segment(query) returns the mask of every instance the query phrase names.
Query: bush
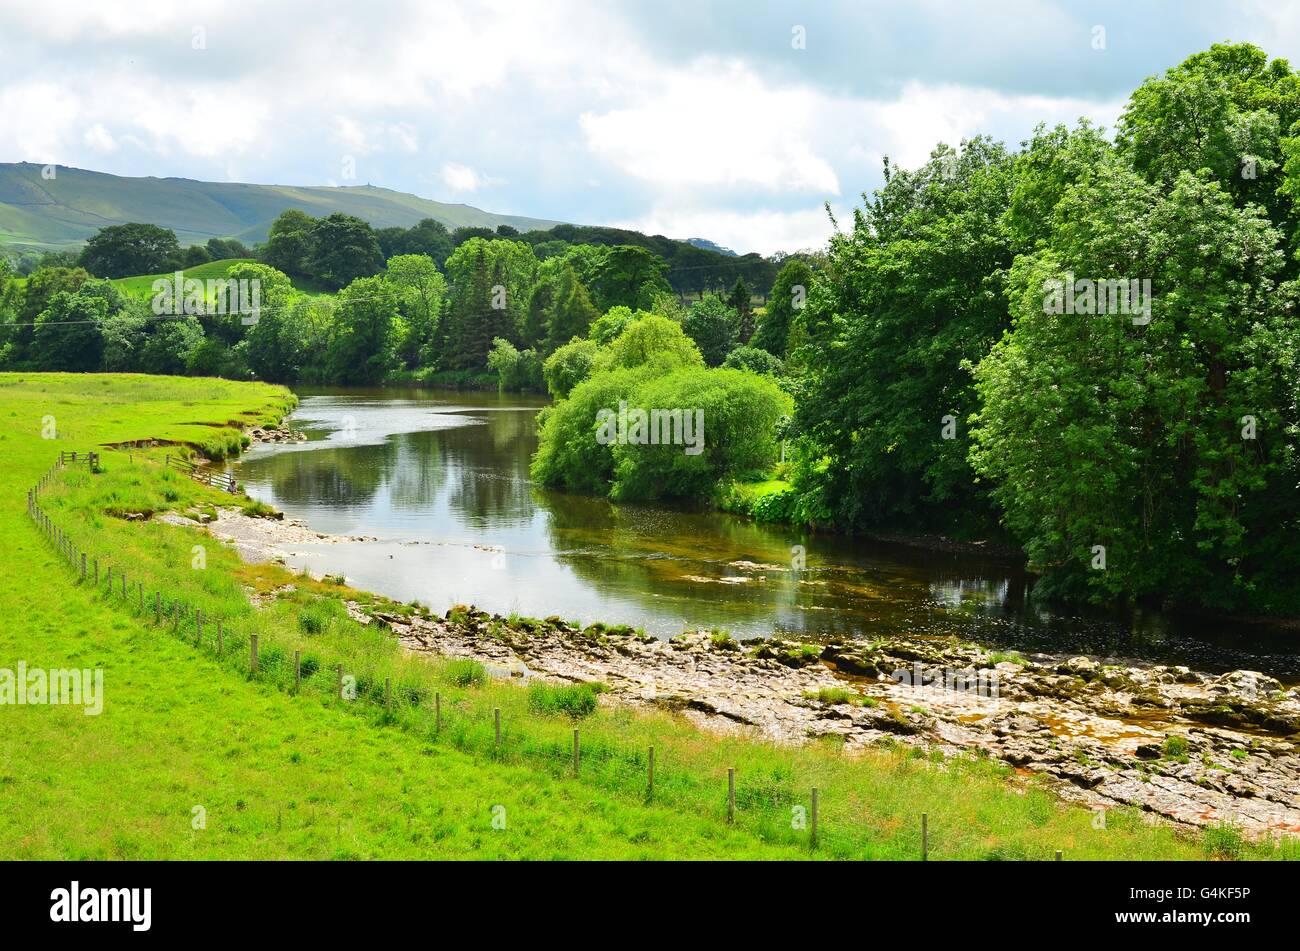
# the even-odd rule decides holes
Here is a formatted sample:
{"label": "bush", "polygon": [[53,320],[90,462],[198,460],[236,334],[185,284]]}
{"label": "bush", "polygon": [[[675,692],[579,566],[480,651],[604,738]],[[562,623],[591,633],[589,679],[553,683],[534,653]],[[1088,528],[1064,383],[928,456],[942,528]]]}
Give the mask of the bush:
{"label": "bush", "polygon": [[556,685],[543,683],[535,683],[529,688],[528,703],[530,712],[539,715],[555,716],[563,714],[575,720],[585,718],[596,710],[598,689],[589,684]]}
{"label": "bush", "polygon": [[459,687],[475,687],[482,686],[486,681],[487,675],[486,669],[482,663],[471,659],[463,658],[458,658],[447,661],[443,672],[445,680],[451,685]]}
{"label": "bush", "polygon": [[621,501],[673,497],[702,500],[709,497],[723,479],[761,477],[775,460],[777,449],[775,435],[778,419],[790,412],[790,399],[771,380],[746,371],[693,369],[679,371],[641,384],[634,392],[628,404],[645,410],[653,416],[654,410],[680,411],[702,421],[702,433],[695,433],[695,444],[638,444],[631,441],[613,446],[614,472],[611,496]]}
{"label": "bush", "polygon": [[751,346],[740,346],[730,352],[723,363],[724,368],[744,369],[762,375],[779,375],[783,370],[784,366],[782,361],[766,350]]}
{"label": "bush", "polygon": [[569,342],[559,347],[546,359],[542,367],[542,372],[547,390],[557,400],[567,398],[573,389],[590,375],[599,349],[595,341],[575,338]]}

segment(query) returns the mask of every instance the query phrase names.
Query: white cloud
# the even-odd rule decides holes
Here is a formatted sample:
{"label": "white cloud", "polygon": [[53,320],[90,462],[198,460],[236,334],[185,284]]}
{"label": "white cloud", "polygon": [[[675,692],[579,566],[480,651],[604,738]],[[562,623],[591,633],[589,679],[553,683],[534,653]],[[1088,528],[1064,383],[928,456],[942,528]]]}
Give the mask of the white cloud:
{"label": "white cloud", "polygon": [[[756,251],[762,254],[821,248],[834,230],[823,206],[815,206],[792,211],[743,211],[714,207],[656,207],[643,216],[617,223],[617,226],[681,239],[703,237],[742,253]],[[845,216],[836,208],[836,215],[843,222]]]}
{"label": "white cloud", "polygon": [[704,60],[686,72],[658,71],[658,77],[645,77],[658,88],[635,103],[609,109],[602,113],[584,112],[578,120],[587,145],[595,155],[635,177],[663,187],[755,186],[765,189],[838,195],[840,182],[830,163],[814,151],[815,130],[811,127],[817,96],[803,88],[769,88],[742,63]]}
{"label": "white cloud", "polygon": [[456,192],[474,192],[486,187],[504,184],[503,180],[484,175],[472,167],[463,164],[447,162],[443,164],[439,173],[439,179],[448,188]]}
{"label": "white cloud", "polygon": [[117,150],[117,144],[113,136],[102,124],[97,122],[88,129],[83,138],[86,144],[96,151],[106,153]]}

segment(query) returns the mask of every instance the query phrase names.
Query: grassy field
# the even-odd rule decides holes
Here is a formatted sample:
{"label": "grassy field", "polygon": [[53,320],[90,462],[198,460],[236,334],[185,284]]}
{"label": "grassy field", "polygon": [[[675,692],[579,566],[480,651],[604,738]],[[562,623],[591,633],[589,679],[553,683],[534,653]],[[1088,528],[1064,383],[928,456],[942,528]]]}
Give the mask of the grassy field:
{"label": "grassy field", "polygon": [[[225,279],[234,266],[247,263],[256,263],[253,258],[213,261],[183,270],[184,278],[204,281]],[[115,283],[126,293],[132,296],[150,299],[153,295],[153,283],[160,279],[170,280],[174,278],[174,273],[134,276],[116,279]],[[332,294],[329,289],[309,278],[290,278],[294,287],[301,292],[315,296],[322,296]]]}
{"label": "grassy field", "polygon": [[[1247,847],[1231,829],[1185,836],[1126,811],[1112,811],[1104,829],[1092,829],[1091,816],[992,762],[932,759],[915,751],[883,748],[853,757],[824,742],[795,749],[705,734],[670,714],[642,714],[591,702],[592,688],[526,688],[490,679],[470,662],[433,663],[401,654],[385,631],[351,621],[340,598],[369,596],[290,574],[278,566],[247,566],[200,530],[129,518],[169,510],[198,512],[230,500],[160,465],[162,455],[188,445],[222,455],[241,443],[235,425],[277,418],[292,400],[280,387],[197,379],[0,373],[0,593],[10,607],[0,622],[0,667],[103,668],[106,701],[99,717],[70,706],[0,706],[0,858],[553,858],[909,859],[920,857],[920,813],[929,813],[931,859],[1050,859],[1058,848],[1070,859],[1294,858],[1295,848]],[[80,576],[25,514],[24,496],[61,450],[102,448],[101,472],[69,469],[57,474],[40,500],[51,519],[100,565],[101,584]],[[814,849],[800,816],[820,789],[820,837]],[[164,604],[183,603],[181,621],[154,622],[155,591]],[[736,822],[726,822],[726,768],[736,768]],[[338,697],[336,664],[355,680],[356,698]],[[655,746],[655,797],[647,798],[646,758]],[[581,729],[582,761],[575,776],[571,751],[575,726]],[[249,636],[259,639],[259,672],[249,674]],[[293,652],[301,651],[303,681],[295,685]],[[496,740],[493,710],[501,711],[502,742]],[[153,439],[151,449],[123,446]]]}

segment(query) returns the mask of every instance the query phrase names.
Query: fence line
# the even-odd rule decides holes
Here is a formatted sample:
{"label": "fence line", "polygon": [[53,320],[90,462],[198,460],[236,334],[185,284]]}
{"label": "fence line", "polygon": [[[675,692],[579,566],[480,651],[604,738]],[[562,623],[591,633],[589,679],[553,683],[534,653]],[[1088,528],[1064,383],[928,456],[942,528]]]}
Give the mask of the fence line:
{"label": "fence line", "polygon": [[[93,474],[99,461],[98,452],[60,452],[58,459],[27,493],[28,515],[84,582],[88,580],[88,553],[78,547],[72,536],[56,524],[40,503],[41,495],[66,467],[83,465]],[[583,755],[578,728],[573,729],[571,751],[560,745],[553,751],[538,748],[537,743],[516,751],[522,758],[540,753],[553,758],[557,764],[566,763],[572,776],[580,778]],[[363,699],[391,716],[392,686],[389,679],[351,697],[345,697],[344,666],[338,663],[335,696],[346,699]],[[194,624],[195,648],[207,653],[202,634],[202,614],[178,598],[171,600],[172,632],[182,641],[182,617]],[[656,801],[657,764],[654,744],[637,756],[645,759],[645,802]],[[737,817],[736,768],[726,768],[726,806],[722,821],[732,825]],[[820,839],[820,790],[813,787],[808,847],[816,849]],[[503,731],[500,707],[492,708],[493,742],[490,755],[498,757],[511,738]],[[248,679],[261,679],[258,635],[249,635],[247,661]],[[153,590],[152,609],[155,625],[161,627],[168,612],[161,590]],[[433,691],[434,737],[440,736],[445,726],[441,693]],[[920,860],[929,859],[928,814],[921,814]],[[293,653],[293,694],[300,690],[303,678],[301,650]],[[218,618],[213,654],[220,660],[224,656],[225,629]],[[167,466],[192,475],[200,468],[168,455]],[[138,614],[148,614],[144,581],[136,581]],[[125,570],[119,568],[122,601],[130,603]],[[591,757],[608,759],[612,755],[607,744],[586,753]],[[473,752],[469,736],[450,737],[454,745]],[[112,565],[107,568],[107,595],[114,596]],[[95,586],[99,590],[99,558],[93,555]],[[421,701],[405,691],[409,706],[421,707]],[[220,487],[233,492],[236,485],[232,476]],[[1063,853],[1057,850],[1054,857],[1059,861]],[[206,478],[196,480],[211,485]]]}

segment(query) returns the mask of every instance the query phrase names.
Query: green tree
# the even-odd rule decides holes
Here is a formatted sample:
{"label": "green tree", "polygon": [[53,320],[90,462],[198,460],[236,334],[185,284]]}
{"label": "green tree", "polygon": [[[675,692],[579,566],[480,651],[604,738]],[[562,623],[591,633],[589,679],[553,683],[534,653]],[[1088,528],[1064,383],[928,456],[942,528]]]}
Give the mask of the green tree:
{"label": "green tree", "polygon": [[635,309],[650,309],[655,293],[671,290],[665,277],[669,265],[648,249],[632,245],[619,245],[605,249],[591,277],[591,285],[600,311],[620,305]]}
{"label": "green tree", "polygon": [[103,228],[88,240],[80,256],[80,265],[95,277],[110,278],[154,274],[175,269],[180,266],[181,254],[175,233],[168,229],[146,223],[128,223]]}
{"label": "green tree", "polygon": [[543,367],[543,375],[547,390],[553,398],[558,400],[566,398],[576,386],[588,377],[593,369],[599,348],[595,341],[576,338],[559,347],[544,360]]}
{"label": "green tree", "polygon": [[407,323],[407,332],[399,345],[399,353],[407,367],[414,369],[421,365],[433,366],[438,360],[437,346],[442,309],[446,294],[446,282],[431,257],[421,254],[404,254],[389,258],[385,276],[386,281],[397,291],[400,310]]}
{"label": "green tree", "polygon": [[1160,77],[1150,78],[1134,91],[1118,124],[1117,144],[1133,166],[1146,180],[1171,189],[1181,173],[1207,169],[1239,208],[1253,202],[1264,208],[1271,222],[1292,239],[1296,226],[1294,187],[1284,187],[1283,163],[1289,153],[1300,159],[1300,144],[1286,138],[1300,118],[1300,79],[1283,59],[1272,60],[1261,50],[1249,44],[1219,44],[1195,54]]}
{"label": "green tree", "polygon": [[622,333],[599,351],[596,360],[597,369],[604,371],[615,368],[654,367],[661,372],[682,367],[698,367],[704,365],[704,359],[696,345],[676,322],[654,315],[648,315],[630,322]]}
{"label": "green tree", "polygon": [[748,346],[740,346],[731,351],[727,356],[722,366],[728,369],[744,369],[762,375],[779,376],[783,369],[782,361],[767,351],[760,348]]}
{"label": "green tree", "polygon": [[398,318],[396,292],[380,277],[363,277],[355,280],[340,292],[336,309],[334,334],[330,347],[329,360],[332,380],[353,385],[380,382],[395,367],[396,322]]}
{"label": "green tree", "polygon": [[738,276],[727,301],[728,305],[737,315],[736,321],[737,337],[740,344],[748,344],[754,333],[755,325],[751,293],[743,278]]}
{"label": "green tree", "polygon": [[698,347],[708,366],[717,367],[725,360],[726,356],[736,345],[736,314],[718,296],[707,294],[692,305],[682,323],[682,328]]}
{"label": "green tree", "polygon": [[783,358],[787,351],[791,327],[795,313],[803,309],[813,283],[813,273],[811,267],[801,258],[790,258],[777,274],[770,296],[751,343],[779,358]]}
{"label": "green tree", "polygon": [[286,209],[271,224],[267,241],[261,251],[261,260],[266,264],[286,274],[302,277],[312,273],[313,232],[318,220],[299,209]]}
{"label": "green tree", "polygon": [[383,258],[374,232],[370,225],[362,219],[340,213],[333,213],[315,222],[311,232],[310,253],[310,273],[329,287],[342,288],[361,278],[376,275],[383,268]]}
{"label": "green tree", "polygon": [[598,313],[591,301],[586,289],[579,280],[575,269],[567,263],[561,271],[555,285],[554,297],[548,317],[548,326],[544,352],[548,353],[553,351],[564,342],[572,338],[585,336]]}
{"label": "green tree", "polygon": [[986,532],[997,517],[966,460],[970,440],[964,421],[978,406],[966,362],[978,361],[1007,328],[1010,314],[1001,289],[1012,255],[1003,217],[1011,194],[1013,165],[1002,147],[980,138],[965,143],[959,158],[947,146],[936,149],[928,163],[913,173],[886,166],[886,184],[855,217],[854,228],[831,239],[824,278],[815,282],[801,316],[811,343],[802,350],[809,364],[795,422],[811,465],[798,469],[798,481],[807,511],[827,513],[843,529],[858,529],[898,523],[950,532]]}
{"label": "green tree", "polygon": [[[1236,208],[1232,194],[1208,171],[1180,174],[1168,191],[1118,166],[1107,166],[1094,179],[1070,189],[1055,209],[1053,235],[1045,247],[1016,261],[1008,285],[1016,326],[979,365],[975,375],[983,405],[975,419],[972,461],[1003,507],[1005,522],[1024,542],[1033,568],[1044,573],[1038,592],[1094,600],[1167,598],[1176,603],[1221,609],[1295,610],[1300,604],[1300,553],[1292,542],[1298,521],[1296,413],[1300,351],[1288,292],[1275,285],[1283,269],[1282,237],[1257,206]],[[1069,313],[1050,283],[1075,277],[1151,280],[1149,324],[1144,316]]]}
{"label": "green tree", "polygon": [[204,332],[199,322],[194,316],[180,316],[157,319],[151,324],[150,331],[141,348],[139,363],[141,371],[152,374],[181,375],[186,374],[195,351],[204,343]]}

